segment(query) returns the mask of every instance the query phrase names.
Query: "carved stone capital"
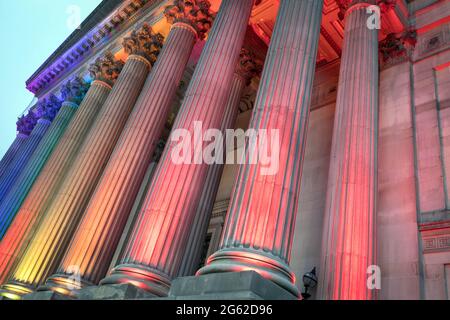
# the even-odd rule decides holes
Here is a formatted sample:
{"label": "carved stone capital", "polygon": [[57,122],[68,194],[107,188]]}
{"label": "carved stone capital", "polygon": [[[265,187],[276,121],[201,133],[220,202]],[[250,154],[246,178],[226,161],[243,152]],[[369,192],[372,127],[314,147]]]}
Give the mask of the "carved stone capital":
{"label": "carved stone capital", "polygon": [[97,59],[94,63],[90,65],[89,70],[91,77],[95,80],[102,81],[106,83],[111,86],[113,86],[123,68],[124,64],[121,60],[117,60],[111,52],[106,52],[104,56]]}
{"label": "carved stone capital", "polygon": [[213,13],[210,11],[211,3],[207,0],[175,0],[173,4],[166,7],[164,13],[167,20],[170,24],[183,23],[192,26],[196,32],[199,39],[205,39],[206,34],[210,29],[213,23],[214,17]]}
{"label": "carved stone capital", "polygon": [[35,115],[38,119],[43,119],[51,121],[55,118],[62,105],[62,101],[58,99],[55,95],[51,94],[50,96],[43,100],[39,102],[38,102],[37,106],[33,109],[33,111]]}
{"label": "carved stone capital", "polygon": [[25,116],[25,114],[18,118],[18,120],[16,123],[17,127],[17,131],[21,134],[26,135],[24,136],[29,136],[31,132],[35,126],[37,122],[38,118],[35,114],[34,112],[30,111]]}
{"label": "carved stone capital", "polygon": [[251,83],[252,78],[260,74],[262,70],[262,65],[256,59],[253,53],[248,50],[244,48],[241,50],[238,65],[236,72],[239,76],[243,77],[248,85]]}
{"label": "carved stone capital", "polygon": [[159,33],[154,33],[151,26],[145,23],[140,29],[133,31],[130,37],[126,37],[123,41],[123,46],[127,54],[132,55],[138,55],[143,57],[149,62],[153,65],[155,63],[163,45],[164,37]]}
{"label": "carved stone capital", "polygon": [[360,4],[378,5],[381,9],[381,13],[383,14],[395,8],[397,4],[397,0],[336,0],[337,3],[339,7],[340,11],[338,15],[341,20],[344,20],[345,16],[347,12],[352,6]]}
{"label": "carved stone capital", "polygon": [[381,40],[379,47],[383,63],[391,64],[397,62],[404,61],[409,58],[413,51],[416,45],[417,41],[417,30],[411,29],[399,35],[394,33],[389,34],[382,42]]}
{"label": "carved stone capital", "polygon": [[84,98],[86,94],[89,89],[90,85],[81,78],[80,77],[76,77],[62,85],[61,91],[61,95],[64,102],[71,102],[79,105]]}

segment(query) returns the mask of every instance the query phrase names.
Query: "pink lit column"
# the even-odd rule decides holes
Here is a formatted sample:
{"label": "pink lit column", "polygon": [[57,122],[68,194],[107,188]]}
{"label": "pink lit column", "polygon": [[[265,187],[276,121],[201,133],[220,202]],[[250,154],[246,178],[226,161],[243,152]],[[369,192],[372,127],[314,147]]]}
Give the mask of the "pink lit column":
{"label": "pink lit column", "polygon": [[246,150],[245,163],[240,167],[230,203],[219,250],[208,259],[206,266],[198,271],[198,275],[254,270],[264,277],[274,282],[295,296],[299,295],[295,282],[295,275],[290,271],[289,262],[296,214],[298,209],[298,201],[310,106],[310,101],[315,70],[322,14],[323,1],[315,1],[281,0],[279,11],[260,85],[250,126],[261,135],[263,130],[267,130],[270,145],[271,134],[279,133],[279,140],[275,138],[272,143],[279,142],[280,150],[278,157],[273,149],[271,158],[272,170],[259,161],[252,165],[250,152]]}
{"label": "pink lit column", "polygon": [[[197,38],[203,38],[213,23],[208,1],[193,1],[178,1],[176,5],[166,7],[165,14],[169,21],[174,23],[156,63],[145,85],[104,173],[84,214],[83,218],[57,273],[47,281],[47,288],[68,293],[75,285],[72,280],[70,266],[77,265],[84,284],[97,284],[106,274],[148,167],[168,117],[173,100]],[[195,4],[189,11],[184,10],[186,2]]]}
{"label": "pink lit column", "polygon": [[[215,164],[210,166],[203,189],[202,195],[199,202],[191,229],[180,270],[178,276],[190,276],[196,273],[199,266],[202,251],[216,197],[224,167],[224,164]],[[260,68],[255,60],[254,56],[247,49],[242,49],[238,65],[233,79],[231,92],[228,99],[222,123],[221,131],[225,134],[227,129],[233,129],[237,119],[239,105],[245,87],[250,84],[252,78],[260,72]],[[226,150],[223,155],[226,157]]]}
{"label": "pink lit column", "polygon": [[[171,156],[176,143],[168,143],[157,169],[143,206],[129,239],[120,264],[111,271],[111,275],[102,281],[103,284],[130,283],[158,296],[165,296],[169,291],[171,280],[178,273],[197,206],[201,196],[208,172],[208,164],[175,164]],[[232,84],[234,73],[254,2],[254,0],[223,0],[216,19],[186,94],[173,130],[183,129],[192,134],[195,120],[203,124],[203,133],[208,129],[212,128],[220,130]]]}
{"label": "pink lit column", "polygon": [[367,268],[375,263],[375,224],[377,181],[377,145],[378,121],[378,31],[369,29],[367,23],[369,16],[366,10],[371,1],[353,1],[346,13],[344,42],[335,119],[325,213],[322,248],[322,259],[319,280],[319,298],[324,299],[372,299],[373,293],[367,286]]}

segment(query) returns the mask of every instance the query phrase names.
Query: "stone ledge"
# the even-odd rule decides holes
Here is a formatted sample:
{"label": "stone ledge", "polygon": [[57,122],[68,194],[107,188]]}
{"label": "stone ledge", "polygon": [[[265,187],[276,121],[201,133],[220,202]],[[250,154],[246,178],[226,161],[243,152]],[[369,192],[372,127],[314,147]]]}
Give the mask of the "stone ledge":
{"label": "stone ledge", "polygon": [[168,298],[178,300],[297,300],[298,298],[274,283],[264,278],[254,271],[247,271],[243,272],[239,272],[210,274],[197,277],[187,277],[179,278],[174,280]]}
{"label": "stone ledge", "polygon": [[130,284],[119,284],[115,285],[109,285],[88,287],[83,289],[79,290],[75,293],[78,300],[136,300],[151,299],[156,296],[149,293]]}

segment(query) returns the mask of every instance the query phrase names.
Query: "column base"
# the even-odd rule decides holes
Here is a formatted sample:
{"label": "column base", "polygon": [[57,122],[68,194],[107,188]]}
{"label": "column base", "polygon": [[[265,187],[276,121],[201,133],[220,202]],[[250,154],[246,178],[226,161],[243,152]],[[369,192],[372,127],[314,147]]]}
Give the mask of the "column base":
{"label": "column base", "polygon": [[231,249],[222,249],[213,254],[208,260],[207,265],[198,271],[196,275],[201,275],[221,273],[249,271],[251,270],[256,272],[263,277],[273,282],[298,298],[300,298],[300,292],[295,283],[295,275],[290,271],[289,266],[272,256],[254,250],[246,249],[239,249],[235,250]]}
{"label": "column base", "polygon": [[156,296],[131,284],[115,284],[113,285],[107,285],[87,287],[77,291],[76,294],[76,298],[79,300],[142,300],[155,298]]}
{"label": "column base", "polygon": [[178,278],[174,280],[168,297],[177,300],[298,300],[298,298],[288,291],[277,285],[271,281],[264,278],[255,271],[246,271],[242,272],[218,273],[198,276]]}
{"label": "column base", "polygon": [[26,295],[33,293],[35,289],[28,286],[22,283],[18,282],[10,282],[3,285],[0,290],[0,296],[7,298],[5,299],[14,300],[20,300]]}
{"label": "column base", "polygon": [[47,279],[44,286],[39,287],[37,291],[51,291],[70,297],[76,298],[77,292],[82,289],[88,287],[94,286],[94,284],[83,280],[79,278],[80,282],[76,281],[79,279],[72,279],[71,276],[61,274],[57,274]]}
{"label": "column base", "polygon": [[127,264],[123,264],[114,268],[109,276],[101,281],[99,285],[130,284],[147,292],[155,296],[164,297],[168,294],[171,284],[169,277],[154,269],[139,265]]}

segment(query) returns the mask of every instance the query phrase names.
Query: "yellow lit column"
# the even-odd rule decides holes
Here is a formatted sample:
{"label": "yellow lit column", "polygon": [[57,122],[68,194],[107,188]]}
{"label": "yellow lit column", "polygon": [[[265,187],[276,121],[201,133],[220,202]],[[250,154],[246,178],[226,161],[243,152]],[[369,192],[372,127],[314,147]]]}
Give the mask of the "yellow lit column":
{"label": "yellow lit column", "polygon": [[19,297],[24,294],[30,293],[38,287],[55,269],[62,258],[84,210],[123,129],[141,91],[148,74],[159,53],[163,40],[161,34],[155,34],[149,25],[145,24],[142,28],[133,32],[129,38],[124,39],[124,48],[130,54],[120,75],[75,161],[65,178],[64,182],[46,211],[43,220],[36,231],[23,255],[15,267],[10,280],[4,285],[2,294],[15,294]]}

